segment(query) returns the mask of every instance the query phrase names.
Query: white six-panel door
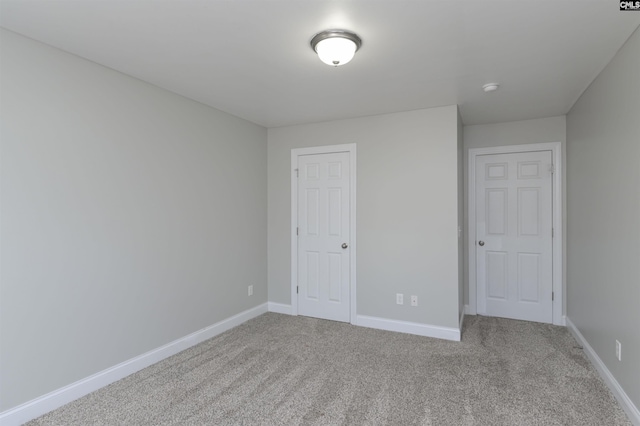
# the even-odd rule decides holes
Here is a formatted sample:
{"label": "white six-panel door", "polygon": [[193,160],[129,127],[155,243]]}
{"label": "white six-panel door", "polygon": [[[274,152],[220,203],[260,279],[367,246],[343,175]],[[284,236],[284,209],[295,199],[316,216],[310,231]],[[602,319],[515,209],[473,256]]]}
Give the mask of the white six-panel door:
{"label": "white six-panel door", "polygon": [[492,316],[551,323],[553,318],[552,285],[552,159],[551,151],[482,155],[476,158],[476,271],[478,313]]}
{"label": "white six-panel door", "polygon": [[298,157],[298,251],[297,255],[298,263],[298,313],[302,315],[346,322],[350,321],[350,279],[349,262],[350,250],[349,246],[350,224],[350,164],[348,152],[323,154],[303,155]]}

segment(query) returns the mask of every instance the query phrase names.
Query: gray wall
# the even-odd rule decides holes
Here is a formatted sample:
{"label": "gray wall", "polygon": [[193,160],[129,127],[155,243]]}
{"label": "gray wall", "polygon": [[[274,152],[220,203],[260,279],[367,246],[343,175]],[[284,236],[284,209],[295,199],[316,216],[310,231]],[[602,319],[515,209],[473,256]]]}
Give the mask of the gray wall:
{"label": "gray wall", "polygon": [[[465,303],[468,304],[468,290],[469,276],[467,256],[468,252],[468,238],[467,234],[468,214],[468,149],[515,145],[555,142],[561,142],[562,162],[566,165],[566,116],[558,116],[546,118],[482,125],[464,126],[464,189],[465,213],[464,222],[465,226],[464,247],[465,260],[464,265],[465,299]],[[564,247],[566,248],[566,172],[562,177],[563,183],[563,236]]]}
{"label": "gray wall", "polygon": [[[567,117],[567,127],[568,281],[568,317],[577,327],[637,407],[640,407],[640,132],[640,30],[637,30],[571,109]],[[615,358],[615,339],[622,343],[622,362]]]}
{"label": "gray wall", "polygon": [[[266,129],[260,127],[50,47],[3,30],[1,34],[1,203],[0,362],[0,412],[66,385],[267,301],[266,268],[267,168]],[[254,297],[246,296],[249,283],[255,285]]]}
{"label": "gray wall", "polygon": [[[269,199],[268,204],[269,254],[268,267],[269,301],[290,304],[290,272],[291,268],[290,229],[290,155],[293,148],[350,143],[357,143],[357,296],[358,314],[449,327],[458,327],[457,156],[457,106],[439,108],[274,129],[268,131]],[[401,306],[395,304],[395,293],[404,293],[406,303]],[[410,307],[408,296],[413,294],[419,297],[419,307]]]}

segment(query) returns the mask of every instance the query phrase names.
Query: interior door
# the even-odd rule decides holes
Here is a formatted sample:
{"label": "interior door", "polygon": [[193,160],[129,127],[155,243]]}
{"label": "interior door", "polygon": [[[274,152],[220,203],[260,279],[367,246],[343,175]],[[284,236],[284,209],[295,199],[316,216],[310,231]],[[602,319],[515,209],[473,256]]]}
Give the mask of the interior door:
{"label": "interior door", "polygon": [[478,314],[548,323],[552,323],[553,315],[552,288],[552,160],[551,151],[482,155],[476,158],[476,272]]}
{"label": "interior door", "polygon": [[298,156],[298,313],[302,315],[346,322],[350,322],[350,250],[349,246],[350,224],[350,187],[349,152],[305,155]]}

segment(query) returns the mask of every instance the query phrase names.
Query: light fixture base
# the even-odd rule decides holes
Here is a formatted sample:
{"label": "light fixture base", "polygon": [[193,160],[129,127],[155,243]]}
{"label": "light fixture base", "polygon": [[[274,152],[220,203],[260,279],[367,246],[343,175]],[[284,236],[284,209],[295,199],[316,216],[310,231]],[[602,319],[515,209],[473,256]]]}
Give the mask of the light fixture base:
{"label": "light fixture base", "polygon": [[311,39],[310,44],[313,50],[317,53],[317,46],[319,42],[326,39],[338,37],[343,38],[350,40],[354,42],[356,46],[356,53],[362,45],[362,39],[356,34],[347,30],[335,29],[323,31],[317,34]]}
{"label": "light fixture base", "polygon": [[499,84],[497,83],[489,83],[484,85],[483,84],[483,88],[484,92],[491,92],[495,91],[499,88]]}

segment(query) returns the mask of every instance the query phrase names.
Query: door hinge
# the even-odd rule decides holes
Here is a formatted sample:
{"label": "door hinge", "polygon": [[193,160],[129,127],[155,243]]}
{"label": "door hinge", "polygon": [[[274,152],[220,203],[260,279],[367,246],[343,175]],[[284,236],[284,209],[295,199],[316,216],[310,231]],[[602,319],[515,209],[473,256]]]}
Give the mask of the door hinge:
{"label": "door hinge", "polygon": [[552,292],[552,301],[554,301],[554,292]]}
{"label": "door hinge", "polygon": [[554,228],[552,228],[552,238],[554,238]]}
{"label": "door hinge", "polygon": [[299,229],[297,226],[296,231],[296,235],[299,235]]}
{"label": "door hinge", "polygon": [[299,288],[300,287],[296,286],[296,291],[297,295],[299,292]]}
{"label": "door hinge", "polygon": [[294,169],[296,173],[296,177],[299,177],[299,169]]}
{"label": "door hinge", "polygon": [[555,164],[551,164],[550,167],[550,171],[552,175],[555,174]]}

